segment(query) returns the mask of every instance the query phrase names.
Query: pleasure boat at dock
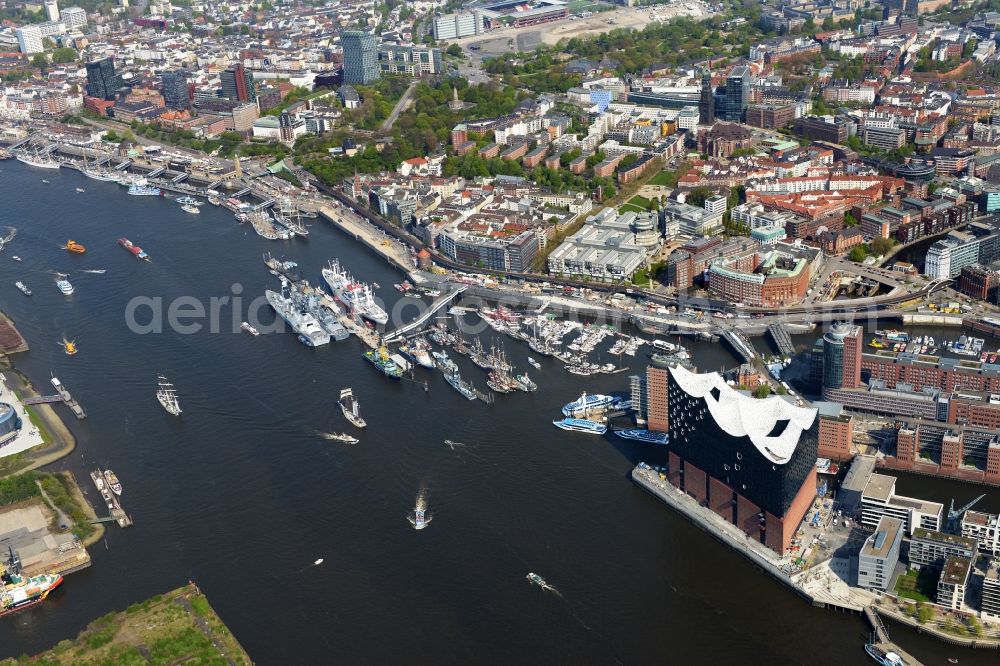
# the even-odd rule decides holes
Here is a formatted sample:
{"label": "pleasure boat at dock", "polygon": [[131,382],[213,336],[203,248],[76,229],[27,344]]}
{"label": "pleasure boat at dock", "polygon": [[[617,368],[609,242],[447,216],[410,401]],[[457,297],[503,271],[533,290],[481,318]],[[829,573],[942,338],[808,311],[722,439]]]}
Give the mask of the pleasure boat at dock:
{"label": "pleasure boat at dock", "polygon": [[430,355],[430,348],[422,338],[417,338],[409,342],[400,346],[399,351],[407,358],[418,365],[430,369],[434,369],[434,362]]}
{"label": "pleasure boat at dock", "polygon": [[592,434],[604,435],[607,431],[607,426],[601,423],[585,419],[571,418],[566,418],[561,420],[555,420],[551,423],[557,427],[565,430],[581,432]]}
{"label": "pleasure boat at dock", "polygon": [[16,281],[15,286],[26,296],[31,296],[32,294],[31,290],[21,281]]}
{"label": "pleasure boat at dock", "polygon": [[173,385],[162,375],[158,375],[158,387],[156,393],[156,398],[163,408],[170,414],[174,416],[179,416],[182,412]]}
{"label": "pleasure boat at dock", "polygon": [[178,204],[185,205],[199,206],[203,203],[195,198],[190,196],[185,195],[177,198],[176,200]]}
{"label": "pleasure boat at dock", "polygon": [[655,432],[644,429],[626,429],[613,431],[616,435],[622,438],[647,443],[664,445],[668,444],[668,435],[665,433]]}
{"label": "pleasure boat at dock", "polygon": [[340,407],[345,418],[356,427],[361,428],[366,428],[366,421],[360,416],[359,403],[354,399],[352,388],[346,388],[341,390],[339,400]]}
{"label": "pleasure boat at dock", "polygon": [[612,396],[597,394],[588,394],[584,392],[579,399],[565,405],[561,410],[565,417],[574,417],[586,414],[591,411],[606,409],[613,405],[618,400]]}
{"label": "pleasure boat at dock", "polygon": [[109,469],[104,471],[104,476],[109,488],[117,495],[121,496],[122,492],[122,485],[114,472]]}
{"label": "pleasure boat at dock", "polygon": [[867,653],[874,661],[882,666],[905,666],[904,660],[895,652],[883,650],[873,644],[869,643],[864,646]]}
{"label": "pleasure boat at dock", "polygon": [[56,285],[62,294],[67,296],[73,294],[75,290],[71,283],[64,278],[57,281]]}
{"label": "pleasure boat at dock", "polygon": [[327,267],[322,270],[322,276],[337,299],[349,309],[366,319],[378,325],[385,325],[388,321],[388,316],[384,309],[375,302],[372,289],[368,284],[356,281],[340,264],[338,260],[334,259],[330,261]]}

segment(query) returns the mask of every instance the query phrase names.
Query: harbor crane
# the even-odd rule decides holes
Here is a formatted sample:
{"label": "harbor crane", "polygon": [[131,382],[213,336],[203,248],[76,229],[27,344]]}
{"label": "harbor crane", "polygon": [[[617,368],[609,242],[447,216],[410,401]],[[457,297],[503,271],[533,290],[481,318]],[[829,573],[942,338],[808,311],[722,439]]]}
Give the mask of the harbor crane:
{"label": "harbor crane", "polygon": [[948,512],[947,530],[952,533],[956,533],[960,532],[959,521],[962,515],[985,497],[985,493],[972,500],[958,510],[955,509],[954,503],[954,499],[951,500]]}

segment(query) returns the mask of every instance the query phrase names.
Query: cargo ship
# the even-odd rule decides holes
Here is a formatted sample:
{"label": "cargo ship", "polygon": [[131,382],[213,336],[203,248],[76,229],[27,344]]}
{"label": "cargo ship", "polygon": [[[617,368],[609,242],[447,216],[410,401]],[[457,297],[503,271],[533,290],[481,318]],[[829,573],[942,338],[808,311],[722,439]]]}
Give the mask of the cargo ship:
{"label": "cargo ship", "polygon": [[149,255],[143,251],[142,248],[134,244],[128,239],[123,237],[118,239],[118,244],[133,254],[137,259],[149,261]]}
{"label": "cargo ship", "polygon": [[73,240],[68,240],[63,248],[72,253],[78,254],[82,254],[86,252],[86,248],[82,245]]}
{"label": "cargo ship", "polygon": [[372,289],[368,284],[356,281],[340,264],[338,260],[334,259],[330,261],[327,267],[322,270],[323,277],[335,296],[348,308],[352,310],[362,317],[378,325],[385,325],[388,321],[388,315],[374,300]]}
{"label": "cargo ship", "polygon": [[398,365],[391,359],[386,348],[384,346],[364,352],[363,357],[371,363],[384,374],[393,379],[399,380],[402,376],[402,372]]}
{"label": "cargo ship", "polygon": [[44,601],[51,592],[63,582],[62,576],[55,574],[44,574],[28,577],[22,575],[20,559],[8,545],[9,558],[3,566],[0,575],[0,617],[8,615],[33,606]]}

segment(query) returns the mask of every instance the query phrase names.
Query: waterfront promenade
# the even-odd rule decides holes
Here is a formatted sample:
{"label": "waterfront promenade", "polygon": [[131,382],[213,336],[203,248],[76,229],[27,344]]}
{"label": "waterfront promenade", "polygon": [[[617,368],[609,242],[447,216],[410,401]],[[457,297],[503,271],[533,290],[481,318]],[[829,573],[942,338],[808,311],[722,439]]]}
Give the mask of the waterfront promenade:
{"label": "waterfront promenade", "polygon": [[366,245],[395,266],[403,271],[414,281],[424,281],[417,274],[409,253],[405,245],[383,233],[378,229],[366,223],[351,212],[340,209],[327,205],[323,205],[318,208],[319,214],[346,233]]}

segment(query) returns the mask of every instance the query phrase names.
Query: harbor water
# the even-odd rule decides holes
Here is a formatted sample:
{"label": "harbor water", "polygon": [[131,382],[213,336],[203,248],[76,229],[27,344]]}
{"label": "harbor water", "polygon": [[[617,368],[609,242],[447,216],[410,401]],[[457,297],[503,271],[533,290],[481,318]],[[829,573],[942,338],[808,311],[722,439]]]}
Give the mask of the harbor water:
{"label": "harbor water", "polygon": [[[678,663],[863,664],[868,628],[863,618],[811,607],[632,484],[628,474],[636,462],[664,463],[666,453],[631,441],[560,431],[550,425],[562,405],[586,391],[627,390],[628,373],[576,378],[545,357],[539,372],[527,366],[528,347],[506,339],[507,354],[520,370],[529,369],[539,391],[498,396],[492,405],[464,399],[437,374],[417,368],[418,382],[388,380],[362,359],[357,339],[308,350],[289,332],[253,337],[238,330],[249,303],[277,285],[260,260],[265,252],[294,261],[314,285],[326,260],[337,256],[357,277],[382,285],[377,291],[391,313],[399,297],[391,285],[403,278],[376,255],[319,219],[310,221],[309,240],[266,242],[221,209],[203,205],[201,215],[188,215],[171,199],[127,196],[117,184],[88,180],[77,172],[35,170],[12,161],[0,163],[0,224],[17,228],[16,238],[0,253],[0,302],[32,347],[13,361],[43,391],[55,373],[87,410],[89,419],[77,423],[62,405],[57,408],[79,440],[75,452],[55,466],[73,470],[93,502],[96,491],[84,482],[93,466],[111,467],[124,484],[122,501],[136,523],[125,531],[111,524],[105,542],[92,547],[93,567],[72,575],[46,603],[0,621],[0,657],[35,653],[75,634],[96,617],[194,580],[257,663]],[[184,296],[205,304],[223,296],[242,298],[242,313],[221,305],[220,331],[136,333],[125,317],[135,298],[161,300],[164,309]],[[997,655],[946,646],[897,626],[892,637],[929,664],[959,655],[962,664],[994,664]],[[690,343],[696,364],[707,371],[735,365],[735,358],[719,344]],[[336,405],[341,388],[352,386],[368,427],[352,430]],[[154,398],[159,373],[175,384],[184,416],[170,417]],[[416,532],[407,519],[419,491],[435,520]],[[934,481],[939,495],[965,502],[980,489]],[[465,379],[485,390],[485,373],[453,353]],[[151,262],[139,262],[115,243],[125,235],[149,253]],[[66,298],[55,288],[56,272],[67,274],[76,292]],[[328,432],[347,432],[361,439],[354,447],[325,439]],[[558,592],[544,590],[524,580],[528,571],[540,573]],[[60,248],[70,238],[86,246],[87,254],[73,255]],[[67,357],[58,343],[76,340],[79,354]],[[24,280],[35,294],[25,298],[13,284]],[[982,508],[998,509],[997,492],[991,491]],[[649,350],[642,347],[632,363],[640,369]],[[916,493],[919,481],[907,480],[899,490]],[[274,316],[265,306],[258,317],[265,327]]]}

